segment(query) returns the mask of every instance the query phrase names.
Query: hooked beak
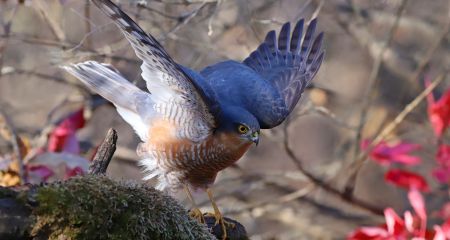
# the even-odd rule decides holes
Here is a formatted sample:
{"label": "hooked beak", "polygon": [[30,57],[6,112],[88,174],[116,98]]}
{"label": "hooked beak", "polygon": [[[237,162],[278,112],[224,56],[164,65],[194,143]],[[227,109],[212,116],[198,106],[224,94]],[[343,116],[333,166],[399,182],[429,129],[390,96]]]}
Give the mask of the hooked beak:
{"label": "hooked beak", "polygon": [[252,133],[250,140],[256,144],[256,146],[258,145],[259,141],[259,132],[256,132]]}

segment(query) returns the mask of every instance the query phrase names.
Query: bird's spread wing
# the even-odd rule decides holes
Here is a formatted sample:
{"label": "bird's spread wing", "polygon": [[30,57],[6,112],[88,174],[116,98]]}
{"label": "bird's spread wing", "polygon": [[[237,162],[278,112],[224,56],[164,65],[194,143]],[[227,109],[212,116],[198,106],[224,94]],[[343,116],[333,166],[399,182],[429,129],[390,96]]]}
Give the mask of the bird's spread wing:
{"label": "bird's spread wing", "polygon": [[294,108],[299,100],[305,88],[313,78],[321,65],[324,55],[324,51],[320,48],[322,47],[323,33],[315,35],[315,31],[317,23],[316,18],[311,21],[303,37],[304,21],[303,19],[296,23],[291,37],[291,30],[290,23],[284,23],[277,39],[275,31],[271,31],[267,34],[264,42],[242,62],[251,68],[275,87],[283,99],[287,110],[282,116],[278,116],[277,120],[267,126],[268,128],[273,127],[281,123]]}
{"label": "bird's spread wing", "polygon": [[179,128],[177,134],[178,137],[187,138],[193,141],[199,141],[205,138],[209,134],[216,124],[213,110],[217,108],[217,105],[213,98],[204,89],[185,73],[181,67],[172,59],[154,37],[145,33],[138,25],[117,6],[109,0],[93,0],[94,4],[103,12],[115,22],[129,41],[139,58],[143,60],[142,68],[142,76],[145,80],[152,99],[155,103],[155,110],[159,113],[163,115],[165,119],[174,122]]}

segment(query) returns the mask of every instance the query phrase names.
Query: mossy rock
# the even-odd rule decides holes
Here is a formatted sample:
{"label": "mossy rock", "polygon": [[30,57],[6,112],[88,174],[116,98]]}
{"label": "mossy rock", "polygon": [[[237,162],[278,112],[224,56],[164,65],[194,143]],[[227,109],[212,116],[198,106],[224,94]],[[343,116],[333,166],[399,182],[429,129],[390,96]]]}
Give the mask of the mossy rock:
{"label": "mossy rock", "polygon": [[[32,223],[28,228],[30,238],[41,239],[216,239],[208,231],[206,227],[189,218],[185,209],[174,199],[148,186],[127,181],[115,181],[105,176],[86,176],[72,178],[66,181],[41,186],[33,187],[26,191],[22,191],[16,196],[16,200],[28,206],[31,210]],[[9,192],[4,195],[11,196]]]}

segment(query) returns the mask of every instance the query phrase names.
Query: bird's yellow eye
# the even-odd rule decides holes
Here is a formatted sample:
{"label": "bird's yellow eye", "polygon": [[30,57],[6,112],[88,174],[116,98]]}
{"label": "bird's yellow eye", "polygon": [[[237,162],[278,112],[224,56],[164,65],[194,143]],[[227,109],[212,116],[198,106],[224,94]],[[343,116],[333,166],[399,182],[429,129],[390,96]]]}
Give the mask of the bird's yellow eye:
{"label": "bird's yellow eye", "polygon": [[243,125],[239,125],[238,128],[238,130],[240,134],[244,134],[248,132],[249,130],[247,126]]}

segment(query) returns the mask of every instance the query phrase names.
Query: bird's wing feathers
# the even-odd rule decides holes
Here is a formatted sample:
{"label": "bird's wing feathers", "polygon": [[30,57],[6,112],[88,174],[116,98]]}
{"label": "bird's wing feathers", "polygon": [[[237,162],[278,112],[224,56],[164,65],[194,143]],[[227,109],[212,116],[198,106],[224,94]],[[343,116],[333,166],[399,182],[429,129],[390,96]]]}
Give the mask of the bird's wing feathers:
{"label": "bird's wing feathers", "polygon": [[138,57],[143,60],[142,68],[142,76],[145,80],[152,99],[155,103],[155,109],[167,119],[176,122],[180,129],[179,137],[186,137],[194,141],[198,141],[206,137],[215,126],[215,121],[214,114],[211,109],[215,108],[216,104],[193,79],[190,78],[167,53],[154,37],[145,33],[137,24],[118,7],[109,0],[93,0],[99,9],[112,19],[130,42]]}
{"label": "bird's wing feathers", "polygon": [[280,116],[279,121],[273,123],[273,127],[279,124],[293,109],[299,100],[303,91],[315,75],[321,65],[324,55],[322,48],[323,32],[315,36],[315,31],[317,22],[314,18],[310,23],[302,40],[304,24],[304,19],[298,21],[291,36],[290,23],[285,23],[282,27],[277,40],[275,31],[271,31],[267,34],[264,42],[242,62],[254,70],[265,79],[274,85],[284,100],[287,110],[285,116]]}
{"label": "bird's wing feathers", "polygon": [[115,105],[120,115],[131,125],[142,140],[146,142],[149,125],[148,124],[156,113],[153,109],[154,104],[149,94],[141,90],[121,76],[116,69],[109,65],[103,64],[93,61],[87,61],[89,62],[80,63],[67,66],[63,66],[63,68],[83,82],[88,87],[95,92],[96,92]]}

